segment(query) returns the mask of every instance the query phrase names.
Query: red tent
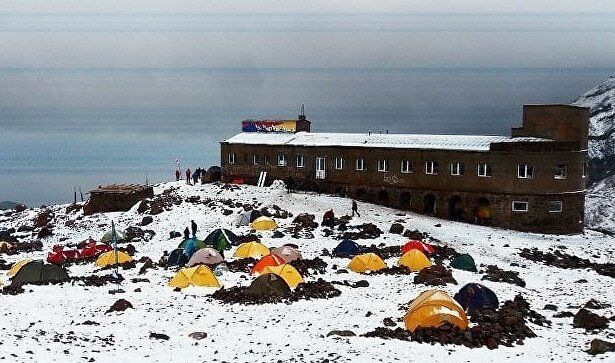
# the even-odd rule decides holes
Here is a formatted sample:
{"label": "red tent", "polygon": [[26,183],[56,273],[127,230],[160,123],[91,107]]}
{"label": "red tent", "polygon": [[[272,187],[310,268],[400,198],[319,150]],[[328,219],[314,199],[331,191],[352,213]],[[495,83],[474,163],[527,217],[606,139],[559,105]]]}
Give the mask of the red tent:
{"label": "red tent", "polygon": [[404,244],[401,248],[402,253],[405,253],[413,249],[417,249],[425,254],[431,254],[435,252],[435,250],[433,246],[424,242],[416,240],[411,240]]}
{"label": "red tent", "polygon": [[267,266],[278,266],[286,263],[284,259],[274,254],[270,254],[263,257],[258,261],[256,263],[253,267],[250,272],[251,275],[262,272]]}
{"label": "red tent", "polygon": [[88,243],[82,248],[81,253],[82,258],[88,258],[95,257],[99,255],[104,252],[106,252],[112,250],[112,247],[106,244],[98,244],[94,241]]}
{"label": "red tent", "polygon": [[59,265],[63,264],[66,260],[62,252],[63,251],[57,251],[53,252],[50,252],[47,257],[47,262],[54,264]]}

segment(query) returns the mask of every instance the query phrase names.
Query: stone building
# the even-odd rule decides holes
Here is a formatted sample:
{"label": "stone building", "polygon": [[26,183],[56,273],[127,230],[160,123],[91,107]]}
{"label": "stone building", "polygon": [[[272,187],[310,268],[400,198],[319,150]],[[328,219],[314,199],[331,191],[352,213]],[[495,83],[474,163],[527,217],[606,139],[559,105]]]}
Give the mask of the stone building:
{"label": "stone building", "polygon": [[90,191],[90,197],[83,207],[84,214],[87,215],[98,213],[122,211],[127,211],[140,201],[144,199],[153,197],[153,187],[149,186],[132,184],[112,184],[99,187]]}
{"label": "stone building", "polygon": [[577,233],[583,230],[589,112],[587,108],[565,105],[524,105],[522,127],[512,129],[511,136],[442,135],[319,133],[300,132],[292,133],[270,133],[244,132],[221,142],[222,179],[228,182],[240,178],[243,182],[255,184],[266,175],[267,183],[279,178],[292,183],[299,189],[337,194],[443,218],[519,230],[546,233]]}

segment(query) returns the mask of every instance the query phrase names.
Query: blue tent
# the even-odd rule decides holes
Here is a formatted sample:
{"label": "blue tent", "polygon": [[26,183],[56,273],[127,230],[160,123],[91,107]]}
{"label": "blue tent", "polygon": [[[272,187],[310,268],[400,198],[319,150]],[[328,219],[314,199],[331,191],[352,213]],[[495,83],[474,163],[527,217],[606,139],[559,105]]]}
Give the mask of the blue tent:
{"label": "blue tent", "polygon": [[167,260],[167,266],[175,266],[182,265],[182,262],[187,261],[184,254],[184,249],[182,248],[177,248],[171,252]]}
{"label": "blue tent", "polygon": [[459,292],[454,295],[454,299],[467,311],[470,311],[482,308],[486,308],[497,309],[499,302],[495,293],[485,286],[477,283],[469,283],[460,289]]}
{"label": "blue tent", "polygon": [[355,242],[349,239],[345,239],[340,242],[332,251],[333,256],[352,256],[356,255],[360,253],[360,246]]}

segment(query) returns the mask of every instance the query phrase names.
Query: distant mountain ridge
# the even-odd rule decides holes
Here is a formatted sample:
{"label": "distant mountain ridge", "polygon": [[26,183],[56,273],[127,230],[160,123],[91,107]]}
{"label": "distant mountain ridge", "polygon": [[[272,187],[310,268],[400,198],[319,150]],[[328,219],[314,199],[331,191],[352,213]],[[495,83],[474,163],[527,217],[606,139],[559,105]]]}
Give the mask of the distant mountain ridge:
{"label": "distant mountain ridge", "polygon": [[12,209],[16,206],[21,204],[13,201],[1,201],[0,204],[0,210],[8,209]]}

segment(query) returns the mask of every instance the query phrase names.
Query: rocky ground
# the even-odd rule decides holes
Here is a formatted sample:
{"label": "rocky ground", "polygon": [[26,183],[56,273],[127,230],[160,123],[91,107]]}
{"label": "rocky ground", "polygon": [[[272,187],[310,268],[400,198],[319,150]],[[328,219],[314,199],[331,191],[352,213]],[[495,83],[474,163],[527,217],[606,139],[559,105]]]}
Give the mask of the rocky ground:
{"label": "rocky ground", "polygon": [[[0,239],[12,242],[16,249],[0,251],[0,269],[7,270],[13,262],[26,258],[44,258],[54,245],[76,246],[90,236],[98,240],[114,220],[119,229],[129,230],[129,240],[119,246],[135,256],[135,262],[121,267],[122,281],[115,279],[111,270],[98,268],[90,261],[68,265],[70,281],[55,285],[11,287],[9,277],[3,276],[0,328],[0,358],[9,361],[307,361],[481,361],[541,361],[614,360],[615,323],[613,262],[615,255],[615,237],[589,230],[576,236],[552,236],[509,231],[440,220],[359,202],[360,218],[343,217],[351,209],[349,199],[305,193],[286,194],[283,188],[217,185],[187,186],[176,182],[156,186],[156,197],[126,212],[83,216],[79,207],[63,205],[0,214]],[[182,232],[192,219],[199,224],[198,238],[204,238],[210,230],[222,226],[247,239],[258,237],[263,244],[274,247],[289,243],[296,245],[305,259],[292,263],[304,276],[306,283],[289,293],[271,299],[252,296],[248,287],[254,278],[248,274],[253,259],[233,260],[231,250],[226,254],[229,271],[218,277],[225,289],[191,287],[178,292],[166,286],[176,269],[164,267],[164,253],[173,250],[182,238],[170,238],[171,232]],[[452,295],[468,282],[480,282],[495,291],[501,303],[499,310],[481,310],[470,315],[471,327],[466,333],[452,327],[419,330],[410,335],[401,321],[409,302],[426,289],[440,288]],[[380,274],[362,275],[346,269],[349,259],[329,255],[341,238],[354,237],[364,251],[378,253],[389,267]],[[399,248],[408,238],[425,237],[438,247],[433,258],[437,265],[417,273],[396,266]],[[235,227],[236,215],[250,207],[274,216],[280,226],[278,232],[263,232],[250,236],[249,227]],[[460,253],[470,253],[477,262],[478,273],[451,269],[450,260]],[[337,218],[331,227],[320,225],[323,212],[333,208]]]}

